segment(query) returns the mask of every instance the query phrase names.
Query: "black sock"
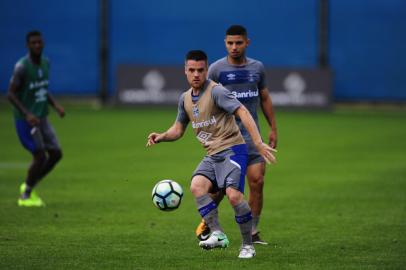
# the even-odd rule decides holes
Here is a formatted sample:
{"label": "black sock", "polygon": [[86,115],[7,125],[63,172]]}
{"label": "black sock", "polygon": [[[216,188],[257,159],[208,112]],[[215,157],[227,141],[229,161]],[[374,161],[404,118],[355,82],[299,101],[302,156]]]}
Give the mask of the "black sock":
{"label": "black sock", "polygon": [[33,188],[26,184],[25,190],[22,195],[21,194],[22,199],[28,199],[30,196]]}

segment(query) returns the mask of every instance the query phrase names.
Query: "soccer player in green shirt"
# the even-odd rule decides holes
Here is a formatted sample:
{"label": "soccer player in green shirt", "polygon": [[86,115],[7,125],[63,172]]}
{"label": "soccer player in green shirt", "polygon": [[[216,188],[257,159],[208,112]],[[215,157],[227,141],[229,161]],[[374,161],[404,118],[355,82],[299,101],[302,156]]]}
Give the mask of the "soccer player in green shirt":
{"label": "soccer player in green shirt", "polygon": [[33,158],[24,183],[20,187],[20,196],[18,200],[18,206],[35,207],[44,206],[46,205],[33,189],[39,182],[45,176],[50,172],[62,157],[62,152],[54,130],[47,119],[48,111],[48,104],[54,107],[60,117],[64,117],[65,113],[64,108],[55,101],[48,91],[48,83],[49,63],[48,59],[42,56],[44,44],[40,31],[32,31],[26,34],[26,43],[28,50],[28,54],[20,59],[16,64],[10,82],[8,92],[8,98],[14,107],[14,114],[16,130],[21,144],[31,153]]}

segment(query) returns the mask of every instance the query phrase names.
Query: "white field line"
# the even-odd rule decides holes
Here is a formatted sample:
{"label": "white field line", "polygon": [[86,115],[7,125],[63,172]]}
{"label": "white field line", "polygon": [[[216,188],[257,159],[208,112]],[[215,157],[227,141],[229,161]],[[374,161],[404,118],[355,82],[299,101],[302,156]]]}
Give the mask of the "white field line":
{"label": "white field line", "polygon": [[28,168],[29,164],[28,162],[0,162],[0,169],[24,169]]}

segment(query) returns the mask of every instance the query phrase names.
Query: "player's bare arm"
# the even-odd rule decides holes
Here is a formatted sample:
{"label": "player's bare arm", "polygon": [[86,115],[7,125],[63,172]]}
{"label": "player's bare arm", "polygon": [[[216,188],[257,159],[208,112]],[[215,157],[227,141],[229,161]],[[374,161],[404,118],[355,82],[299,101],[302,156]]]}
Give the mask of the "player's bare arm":
{"label": "player's bare arm", "polygon": [[268,138],[268,142],[271,147],[275,149],[276,149],[277,145],[277,129],[274,111],[273,110],[272,101],[271,97],[267,88],[262,88],[260,92],[261,107],[264,115],[270,128],[270,130]]}
{"label": "player's bare arm", "polygon": [[168,130],[162,133],[158,133],[154,132],[149,134],[147,140],[148,138],[146,146],[148,146],[147,147],[158,143],[161,142],[165,142],[174,141],[178,139],[183,136],[185,129],[185,127],[180,122],[176,121]]}
{"label": "player's bare arm", "polygon": [[40,121],[37,117],[28,110],[25,107],[20,101],[17,97],[17,92],[19,91],[19,87],[13,82],[11,82],[9,86],[8,93],[8,98],[11,103],[24,115],[27,122],[32,126],[38,125]]}
{"label": "player's bare arm", "polygon": [[271,147],[263,142],[255,123],[255,122],[250,113],[245,107],[246,106],[241,105],[235,112],[234,114],[238,117],[239,117],[244,126],[250,135],[256,147],[261,155],[263,156],[267,163],[276,163],[276,159],[272,152],[276,152],[276,150]]}
{"label": "player's bare arm", "polygon": [[65,115],[65,111],[63,107],[56,101],[50,93],[48,93],[48,102],[57,112],[60,117],[64,117]]}

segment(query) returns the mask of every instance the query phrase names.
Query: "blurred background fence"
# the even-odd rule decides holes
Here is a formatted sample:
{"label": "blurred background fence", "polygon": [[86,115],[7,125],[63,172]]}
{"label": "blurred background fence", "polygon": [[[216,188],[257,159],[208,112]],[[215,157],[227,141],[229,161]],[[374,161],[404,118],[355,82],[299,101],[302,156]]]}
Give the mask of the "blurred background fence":
{"label": "blurred background fence", "polygon": [[[146,1],[122,0],[85,0],[56,1],[2,0],[0,4],[1,13],[0,22],[0,95],[5,95],[15,62],[26,53],[25,42],[25,33],[33,28],[42,31],[46,44],[44,54],[51,59],[51,91],[57,95],[98,96],[112,101],[118,97],[118,89],[137,88],[136,81],[133,86],[127,84],[129,71],[148,69],[145,73],[148,77],[138,75],[143,90],[156,87],[165,88],[166,76],[178,78],[174,88],[186,83],[181,70],[185,53],[191,49],[204,49],[208,54],[210,63],[226,54],[223,41],[226,28],[232,24],[246,25],[252,43],[248,50],[248,56],[261,60],[268,69],[268,81],[275,75],[277,83],[270,83],[272,91],[277,93],[280,86],[280,93],[275,95],[277,105],[284,105],[288,102],[300,104],[304,100],[313,100],[313,96],[297,100],[299,94],[311,87],[324,93],[325,102],[371,101],[376,102],[406,102],[406,92],[406,1],[402,0],[329,0],[298,0],[294,1],[260,0],[245,1],[241,0],[208,1],[192,2],[183,0],[171,1],[160,0]],[[167,69],[180,70],[180,73],[162,73],[161,69]],[[283,93],[292,93],[290,102]],[[135,93],[126,95],[134,98]]]}

